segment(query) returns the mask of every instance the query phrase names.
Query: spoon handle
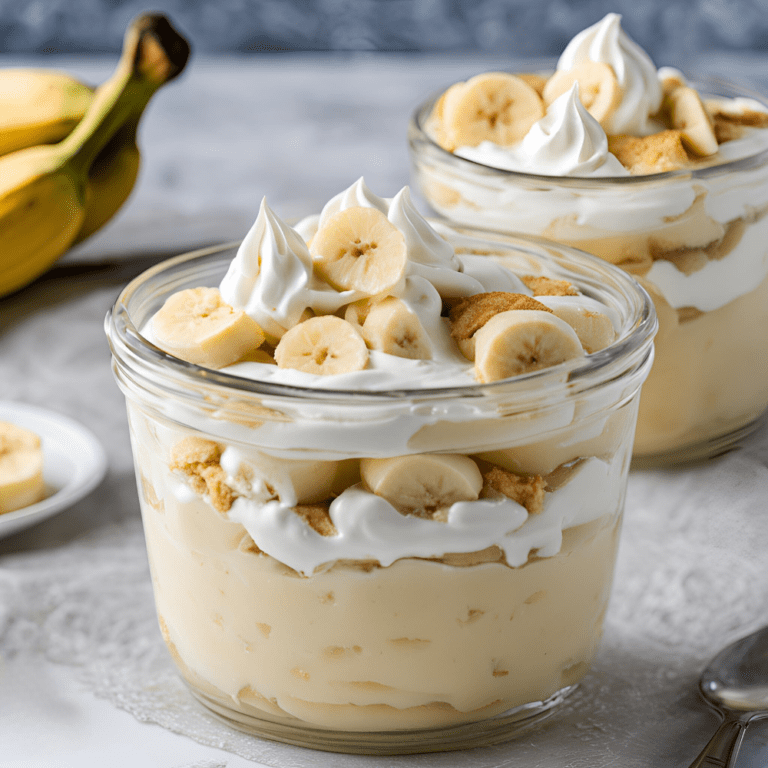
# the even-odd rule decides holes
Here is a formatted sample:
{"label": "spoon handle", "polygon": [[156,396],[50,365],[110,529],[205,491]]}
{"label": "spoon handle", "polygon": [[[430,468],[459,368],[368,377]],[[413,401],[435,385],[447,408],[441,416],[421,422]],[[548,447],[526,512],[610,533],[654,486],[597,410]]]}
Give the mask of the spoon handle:
{"label": "spoon handle", "polygon": [[747,723],[740,719],[726,717],[712,738],[689,768],[730,768],[734,763],[747,727]]}

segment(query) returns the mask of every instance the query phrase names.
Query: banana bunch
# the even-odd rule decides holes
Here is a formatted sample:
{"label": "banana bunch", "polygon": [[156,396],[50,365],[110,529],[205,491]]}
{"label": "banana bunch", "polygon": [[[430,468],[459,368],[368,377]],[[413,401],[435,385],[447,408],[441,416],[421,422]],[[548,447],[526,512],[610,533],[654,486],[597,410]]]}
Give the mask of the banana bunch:
{"label": "banana bunch", "polygon": [[0,297],[17,291],[44,273],[69,247],[93,234],[113,216],[130,194],[138,175],[140,155],[135,136],[142,113],[155,91],[182,71],[190,54],[189,44],[161,14],[143,14],[133,21],[126,32],[122,54],[114,74],[95,90],[64,73],[35,69],[0,69]]}

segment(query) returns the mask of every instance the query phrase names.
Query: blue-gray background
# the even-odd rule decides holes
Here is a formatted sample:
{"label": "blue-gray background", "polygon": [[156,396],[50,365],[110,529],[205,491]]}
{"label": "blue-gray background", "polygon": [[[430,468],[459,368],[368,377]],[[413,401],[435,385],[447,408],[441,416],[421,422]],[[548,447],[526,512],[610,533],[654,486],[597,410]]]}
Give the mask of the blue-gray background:
{"label": "blue-gray background", "polygon": [[485,52],[548,56],[558,54],[572,35],[610,11],[622,13],[624,29],[650,53],[657,63],[678,63],[704,51],[729,50],[768,51],[768,0],[315,0],[155,0],[71,0],[0,0],[0,53],[68,53],[113,52],[119,50],[124,29],[131,18],[145,10],[165,11],[191,40],[197,53],[299,51],[303,50]]}

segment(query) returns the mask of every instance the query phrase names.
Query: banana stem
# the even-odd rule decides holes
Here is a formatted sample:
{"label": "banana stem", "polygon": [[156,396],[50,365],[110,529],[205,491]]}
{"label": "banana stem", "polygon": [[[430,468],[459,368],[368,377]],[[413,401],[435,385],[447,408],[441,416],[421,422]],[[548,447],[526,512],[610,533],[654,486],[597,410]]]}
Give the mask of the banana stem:
{"label": "banana stem", "polygon": [[75,172],[85,177],[98,154],[118,129],[133,115],[139,114],[153,94],[160,86],[180,73],[189,57],[189,45],[171,26],[167,19],[159,14],[145,14],[133,21],[127,30],[122,55],[115,72],[98,90],[90,107],[74,131],[59,144],[63,154]]}

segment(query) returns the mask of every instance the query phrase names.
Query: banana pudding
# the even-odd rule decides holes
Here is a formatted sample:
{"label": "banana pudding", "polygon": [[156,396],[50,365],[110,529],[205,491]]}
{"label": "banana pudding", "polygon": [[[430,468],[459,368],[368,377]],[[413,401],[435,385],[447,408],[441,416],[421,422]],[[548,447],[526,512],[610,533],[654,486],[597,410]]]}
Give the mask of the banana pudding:
{"label": "banana pudding", "polygon": [[238,248],[219,248],[179,257],[146,272],[125,289],[106,320],[116,378],[126,397],[151,572],[161,632],[183,677],[200,701],[238,728],[277,740],[329,750],[386,754],[460,748],[501,741],[550,712],[587,672],[598,645],[610,590],[640,387],[650,366],[656,321],[649,297],[621,271],[579,252],[512,237],[507,243],[429,223],[413,207],[407,187],[391,199],[375,196],[361,179],[292,229],[263,202],[254,225]]}
{"label": "banana pudding", "polygon": [[658,70],[646,53],[621,30],[619,15],[611,14],[570,41],[552,73],[485,73],[456,84],[420,107],[410,125],[410,140],[414,177],[431,207],[454,224],[540,236],[593,253],[633,274],[653,297],[659,318],[655,365],[643,390],[635,442],[635,457],[649,461],[682,461],[715,454],[750,430],[768,404],[768,351],[763,330],[768,320],[768,108],[762,99],[726,82],[688,82],[681,72],[664,66]]}

